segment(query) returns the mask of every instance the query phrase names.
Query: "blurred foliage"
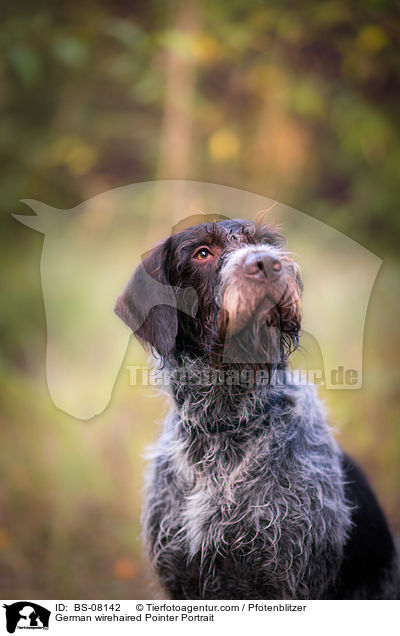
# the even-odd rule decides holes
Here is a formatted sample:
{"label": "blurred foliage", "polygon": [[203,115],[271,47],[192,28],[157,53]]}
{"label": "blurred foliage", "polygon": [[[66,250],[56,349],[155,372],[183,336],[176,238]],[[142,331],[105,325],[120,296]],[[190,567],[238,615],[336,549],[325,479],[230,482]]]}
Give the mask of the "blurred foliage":
{"label": "blurred foliage", "polygon": [[1,386],[0,594],[12,598],[139,598],[153,593],[144,583],[138,539],[143,447],[155,434],[154,422],[163,402],[147,398],[150,391],[126,389],[126,378],[122,373],[108,411],[85,425],[56,410],[46,392],[44,364],[46,326],[41,295],[39,268],[42,236],[19,226],[9,215],[27,212],[18,200],[28,196],[67,209],[100,192],[124,184],[162,178],[194,179],[230,185],[274,197],[331,225],[387,259],[376,284],[367,321],[364,388],[359,391],[331,391],[326,397],[338,422],[341,441],[364,464],[395,527],[400,531],[400,458],[398,342],[394,340],[399,310],[400,53],[400,8],[389,0],[258,1],[234,0],[230,2],[156,0],[64,2],[19,0],[1,4],[0,61],[1,224],[2,306],[0,321],[3,344],[0,362]]}

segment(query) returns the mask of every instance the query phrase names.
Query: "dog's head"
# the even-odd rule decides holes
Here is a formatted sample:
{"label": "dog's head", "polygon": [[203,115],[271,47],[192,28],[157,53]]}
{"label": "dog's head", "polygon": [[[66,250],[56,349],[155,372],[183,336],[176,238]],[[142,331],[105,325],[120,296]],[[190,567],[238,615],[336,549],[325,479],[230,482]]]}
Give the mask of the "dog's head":
{"label": "dog's head", "polygon": [[226,220],[198,224],[176,232],[150,252],[135,271],[125,290],[117,300],[115,311],[145,345],[150,346],[162,357],[186,355],[200,356],[215,361],[279,364],[297,347],[301,323],[301,301],[302,283],[299,268],[285,249],[286,241],[275,227],[241,220]]}

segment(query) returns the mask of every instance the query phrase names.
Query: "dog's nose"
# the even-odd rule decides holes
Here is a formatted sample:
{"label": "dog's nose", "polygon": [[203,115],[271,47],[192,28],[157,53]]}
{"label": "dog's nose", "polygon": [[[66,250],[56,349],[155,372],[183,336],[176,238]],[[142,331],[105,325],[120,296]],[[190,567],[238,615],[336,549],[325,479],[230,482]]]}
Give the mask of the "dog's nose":
{"label": "dog's nose", "polygon": [[278,274],[282,270],[282,265],[279,259],[267,252],[252,252],[245,257],[242,266],[245,275],[254,279],[258,279],[262,280],[266,277],[269,278]]}

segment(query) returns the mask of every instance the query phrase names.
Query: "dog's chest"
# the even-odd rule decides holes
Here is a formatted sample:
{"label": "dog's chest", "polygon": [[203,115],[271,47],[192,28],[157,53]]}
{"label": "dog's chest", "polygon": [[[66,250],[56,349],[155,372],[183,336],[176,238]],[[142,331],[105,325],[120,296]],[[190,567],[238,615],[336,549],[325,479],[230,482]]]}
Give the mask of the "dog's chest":
{"label": "dog's chest", "polygon": [[257,533],[257,517],[267,512],[266,504],[260,507],[257,503],[257,472],[254,462],[254,450],[247,449],[239,457],[222,454],[203,464],[192,464],[186,460],[180,475],[182,482],[182,496],[180,504],[181,527],[185,535],[187,548],[191,557],[208,550],[222,554],[233,547],[245,534],[249,546]]}

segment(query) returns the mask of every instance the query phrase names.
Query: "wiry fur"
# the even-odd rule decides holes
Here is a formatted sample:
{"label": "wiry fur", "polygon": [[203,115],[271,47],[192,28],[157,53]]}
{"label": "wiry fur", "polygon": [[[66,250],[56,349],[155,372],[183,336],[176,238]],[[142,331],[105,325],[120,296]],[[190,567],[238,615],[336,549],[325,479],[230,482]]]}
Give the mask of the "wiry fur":
{"label": "wiry fur", "polygon": [[[342,558],[343,546],[351,525],[349,507],[345,500],[339,449],[330,432],[313,387],[283,387],[263,386],[249,392],[238,392],[238,388],[224,385],[193,386],[182,396],[182,387],[172,385],[175,402],[165,423],[164,432],[154,448],[145,526],[154,563],[165,586],[177,598],[313,598],[323,596],[335,579]],[[184,362],[186,371],[190,365],[193,383],[201,371],[191,360]]]}
{"label": "wiry fur", "polygon": [[[155,249],[136,272],[117,302],[116,311],[141,340],[160,355],[164,370],[170,373],[169,391],[172,404],[162,434],[152,450],[147,482],[147,497],[143,523],[148,550],[161,582],[173,598],[233,599],[397,598],[399,594],[399,570],[393,540],[381,510],[361,471],[341,450],[332,435],[314,387],[277,382],[277,374],[285,368],[285,360],[298,343],[301,320],[301,280],[299,268],[284,249],[284,241],[275,228],[239,221],[200,224],[177,233]],[[149,288],[149,275],[163,285],[171,285],[176,293],[189,287],[197,291],[198,309],[196,316],[186,305],[177,309],[165,305],[165,300],[145,314],[142,301]],[[264,371],[248,382],[229,380],[229,374]],[[195,254],[203,245],[212,252],[200,264]]]}

